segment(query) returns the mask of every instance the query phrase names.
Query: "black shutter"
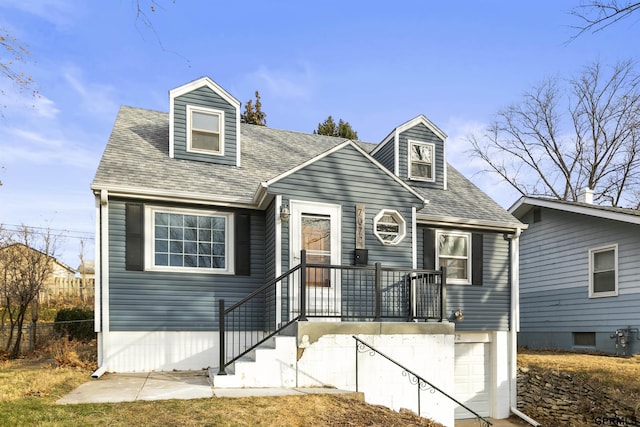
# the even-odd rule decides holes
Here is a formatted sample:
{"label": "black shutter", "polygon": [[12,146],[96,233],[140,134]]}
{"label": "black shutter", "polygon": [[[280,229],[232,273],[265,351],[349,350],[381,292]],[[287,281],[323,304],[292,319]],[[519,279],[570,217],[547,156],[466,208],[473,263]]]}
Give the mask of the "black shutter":
{"label": "black shutter", "polygon": [[436,265],[435,254],[435,230],[430,228],[425,228],[423,231],[423,268],[429,270],[434,270]]}
{"label": "black shutter", "polygon": [[472,233],[472,285],[476,285],[481,286],[483,282],[483,235],[480,233]]}
{"label": "black shutter", "polygon": [[250,267],[251,263],[250,254],[250,215],[247,213],[236,213],[235,218],[235,275],[250,276]]}
{"label": "black shutter", "polygon": [[140,271],[144,271],[144,205],[140,203],[127,203],[125,207],[125,226],[126,232],[125,255],[125,266],[126,270]]}

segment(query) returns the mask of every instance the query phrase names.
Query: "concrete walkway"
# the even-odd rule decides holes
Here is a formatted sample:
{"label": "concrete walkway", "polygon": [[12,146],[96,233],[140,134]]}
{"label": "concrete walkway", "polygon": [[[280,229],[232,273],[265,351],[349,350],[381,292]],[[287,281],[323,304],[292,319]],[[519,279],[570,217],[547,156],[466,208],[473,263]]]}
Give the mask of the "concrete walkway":
{"label": "concrete walkway", "polygon": [[[116,374],[105,373],[101,378],[84,383],[56,402],[61,404],[104,403],[129,402],[143,400],[194,399],[218,397],[225,398],[295,395],[316,394],[347,394],[351,397],[364,401],[364,397],[362,393],[329,388],[213,388],[209,378],[208,371],[181,371],[179,372],[159,372]],[[490,419],[494,426],[498,427],[519,426],[528,425],[513,419],[501,420]],[[455,427],[469,427],[482,425],[476,420],[456,420]]]}
{"label": "concrete walkway", "polygon": [[362,395],[359,393],[329,388],[231,388],[224,389],[212,387],[207,371],[185,371],[181,372],[160,372],[117,374],[104,374],[101,378],[84,383],[56,402],[58,404],[103,403],[128,402],[143,400],[190,399],[221,397],[280,396],[287,395],[322,394],[339,394]]}

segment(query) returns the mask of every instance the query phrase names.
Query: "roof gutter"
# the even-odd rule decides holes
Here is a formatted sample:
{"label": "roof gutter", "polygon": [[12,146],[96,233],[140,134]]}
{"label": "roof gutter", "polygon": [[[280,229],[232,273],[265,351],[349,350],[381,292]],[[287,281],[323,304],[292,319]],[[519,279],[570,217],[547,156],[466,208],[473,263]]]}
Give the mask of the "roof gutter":
{"label": "roof gutter", "polygon": [[524,230],[529,226],[526,224],[517,222],[507,223],[501,221],[477,220],[465,218],[427,215],[418,214],[417,221],[421,224],[428,224],[438,226],[448,226],[455,225],[460,228],[469,229],[473,228],[475,229],[480,228],[493,231],[512,233]]}

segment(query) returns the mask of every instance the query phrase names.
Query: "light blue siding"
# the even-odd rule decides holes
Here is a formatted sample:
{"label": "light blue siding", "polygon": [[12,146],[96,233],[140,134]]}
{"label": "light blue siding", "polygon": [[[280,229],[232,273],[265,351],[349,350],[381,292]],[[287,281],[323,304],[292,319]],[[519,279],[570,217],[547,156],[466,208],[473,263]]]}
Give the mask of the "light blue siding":
{"label": "light blue siding", "polygon": [[[640,327],[640,282],[640,226],[578,214],[543,208],[540,222],[533,222],[531,210],[522,220],[529,223],[529,228],[522,233],[520,249],[521,327],[518,343],[534,347],[553,345],[562,348],[572,348],[572,332],[597,332],[597,350],[612,351],[612,341],[599,337],[606,337],[617,329],[629,326]],[[618,296],[595,298],[589,298],[589,249],[610,244],[618,244]],[[549,334],[548,338],[544,339],[544,334]],[[637,349],[640,353],[640,342]]]}
{"label": "light blue siding", "polygon": [[[448,315],[459,309],[464,313],[464,319],[456,324],[456,330],[467,331],[509,330],[511,290],[509,252],[509,242],[505,240],[502,233],[494,233],[470,230],[475,233],[483,233],[483,280],[481,286],[469,285],[447,285],[447,305]],[[423,230],[425,226],[420,224],[418,228],[418,266],[424,269],[423,255],[424,251]]]}
{"label": "light blue siding", "polygon": [[125,200],[109,200],[109,279],[110,329],[116,331],[192,331],[215,330],[218,324],[218,300],[223,298],[229,306],[261,286],[264,282],[265,226],[264,213],[257,211],[251,213],[251,276],[141,271],[125,271]]}
{"label": "light blue siding", "polygon": [[[236,109],[220,96],[209,88],[205,86],[188,93],[175,98],[174,103],[174,154],[175,158],[181,159],[202,161],[227,165],[236,165],[237,142],[237,133],[240,131],[236,129]],[[210,155],[198,153],[187,152],[186,132],[188,133],[186,115],[186,107],[189,105],[210,108],[224,111],[224,156]]]}
{"label": "light blue siding", "polygon": [[394,163],[395,165],[394,156],[394,139],[392,138],[383,145],[375,154],[373,157],[379,162],[387,169],[394,174]]}
{"label": "light blue siding", "polygon": [[[270,192],[283,195],[284,200],[290,199],[337,204],[342,206],[341,230],[342,238],[342,264],[354,265],[355,243],[355,204],[364,204],[366,213],[365,217],[366,247],[369,251],[369,263],[382,262],[385,266],[406,267],[411,268],[412,264],[411,231],[412,207],[422,205],[422,201],[381,170],[375,167],[357,151],[351,147],[345,147],[277,182],[269,188]],[[383,245],[373,233],[373,218],[383,209],[393,209],[398,211],[407,222],[407,236],[398,245],[390,246]],[[289,232],[288,228],[283,228],[283,271],[288,270],[289,253],[288,238]]]}

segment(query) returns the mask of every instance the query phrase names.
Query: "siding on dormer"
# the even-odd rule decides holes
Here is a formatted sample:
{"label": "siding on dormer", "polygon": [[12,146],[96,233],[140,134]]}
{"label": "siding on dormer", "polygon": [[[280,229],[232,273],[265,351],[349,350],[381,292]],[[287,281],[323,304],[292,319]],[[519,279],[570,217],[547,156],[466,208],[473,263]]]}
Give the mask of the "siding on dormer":
{"label": "siding on dormer", "polygon": [[[443,189],[445,185],[444,160],[444,141],[423,124],[419,123],[413,127],[399,134],[399,177],[407,181],[410,185],[415,187]],[[421,142],[432,143],[435,145],[435,181],[433,182],[414,180],[409,180],[408,143],[409,140]]]}
{"label": "siding on dormer", "polygon": [[[236,166],[237,143],[238,129],[236,129],[236,109],[218,94],[205,85],[186,94],[179,96],[174,99],[174,157],[178,159],[202,161],[212,163]],[[219,155],[196,153],[187,151],[187,130],[186,109],[187,105],[209,108],[224,111],[224,155]]]}
{"label": "siding on dormer", "polygon": [[395,173],[394,168],[394,140],[395,139],[391,138],[377,151],[373,157],[392,173]]}

